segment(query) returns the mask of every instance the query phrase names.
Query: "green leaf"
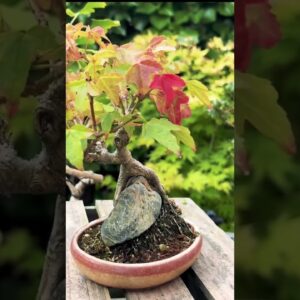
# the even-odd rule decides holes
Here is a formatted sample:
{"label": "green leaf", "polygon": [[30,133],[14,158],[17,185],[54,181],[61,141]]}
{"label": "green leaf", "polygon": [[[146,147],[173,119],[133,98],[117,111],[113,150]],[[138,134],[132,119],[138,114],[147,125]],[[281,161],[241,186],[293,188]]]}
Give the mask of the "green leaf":
{"label": "green leaf", "polygon": [[211,103],[208,96],[208,91],[207,87],[200,82],[196,80],[188,80],[190,81],[186,81],[187,87],[190,94],[198,99],[200,102],[208,107],[211,107]]}
{"label": "green leaf", "polygon": [[102,115],[101,124],[101,128],[105,133],[109,133],[111,129],[113,122],[119,118],[120,116],[120,114],[116,111],[112,111],[114,112],[109,112]]}
{"label": "green leaf", "polygon": [[219,5],[217,10],[220,15],[227,17],[233,16],[234,14],[234,3],[223,3],[219,4]]}
{"label": "green leaf", "polygon": [[66,130],[66,157],[69,162],[77,168],[79,169],[83,169],[83,166],[84,152],[87,146],[87,138],[91,136],[93,133],[90,129],[82,125],[77,124],[70,128]]}
{"label": "green leaf", "polygon": [[74,17],[76,14],[77,13],[73,12],[69,7],[67,10],[66,8],[66,14],[71,17]]}
{"label": "green leaf", "polygon": [[175,19],[175,23],[181,25],[179,24],[187,23],[185,22],[189,21],[190,16],[189,15],[186,11],[180,11],[176,13]]}
{"label": "green leaf", "polygon": [[148,122],[143,125],[142,136],[148,138],[154,139],[159,143],[164,146],[171,151],[177,154],[179,154],[180,150],[178,142],[172,131],[173,129],[174,131],[174,124],[173,124],[166,119],[159,119],[153,118]]}
{"label": "green leaf", "polygon": [[106,32],[111,29],[111,28],[120,26],[120,21],[111,20],[109,19],[97,20],[93,19],[92,21],[92,25],[90,26],[94,27],[99,26],[103,28]]}
{"label": "green leaf", "polygon": [[246,120],[248,121],[264,135],[272,139],[283,146],[291,152],[295,152],[295,141],[291,126],[285,111],[277,103],[278,96],[277,92],[268,80],[257,77],[249,74],[237,72],[236,79],[236,94],[235,98],[236,108],[236,128],[238,135],[242,136],[244,129],[244,124]]}
{"label": "green leaf", "polygon": [[213,8],[207,8],[209,9],[205,9],[202,18],[203,23],[211,23],[216,21],[216,10]]}
{"label": "green leaf", "polygon": [[153,15],[150,17],[150,21],[151,23],[156,29],[161,30],[165,28],[170,22],[170,18],[163,16],[157,15]]}
{"label": "green leaf", "polygon": [[136,12],[139,13],[147,14],[149,15],[153,13],[160,7],[161,3],[154,3],[156,4],[152,3],[144,2],[143,5],[141,5],[137,8]]}
{"label": "green leaf", "polygon": [[88,3],[77,13],[85,15],[89,15],[95,12],[95,9],[99,8],[100,9],[104,8],[106,7],[106,3],[104,2],[90,2]]}
{"label": "green leaf", "polygon": [[174,125],[178,128],[176,130],[172,130],[175,136],[177,137],[179,143],[180,142],[181,142],[189,147],[194,151],[196,151],[196,147],[195,142],[191,134],[189,129],[185,127],[177,125]]}
{"label": "green leaf", "polygon": [[159,10],[159,14],[161,15],[168,16],[173,16],[174,14],[173,7],[173,3],[167,3]]}
{"label": "green leaf", "polygon": [[0,33],[0,59],[1,63],[0,74],[0,91],[2,95],[13,99],[17,99],[23,91],[26,83],[30,67],[36,51],[34,47],[34,42],[32,38],[28,34],[20,32],[9,32],[5,33]]}

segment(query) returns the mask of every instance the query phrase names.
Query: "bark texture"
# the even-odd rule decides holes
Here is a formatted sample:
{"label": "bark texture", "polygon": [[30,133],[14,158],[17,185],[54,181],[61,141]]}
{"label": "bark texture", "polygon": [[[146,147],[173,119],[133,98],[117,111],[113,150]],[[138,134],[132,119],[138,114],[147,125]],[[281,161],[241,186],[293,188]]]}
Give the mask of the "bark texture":
{"label": "bark texture", "polygon": [[90,162],[98,162],[102,164],[120,164],[120,169],[116,191],[114,197],[114,206],[119,199],[120,194],[126,187],[131,179],[140,176],[144,177],[150,187],[160,195],[163,200],[168,198],[161,184],[158,177],[154,171],[145,166],[140,162],[132,157],[131,152],[127,148],[129,141],[129,137],[127,133],[123,127],[116,132],[115,139],[115,144],[116,148],[115,152],[111,153],[106,149],[102,142],[99,141],[95,143],[91,144],[86,153],[86,160]]}

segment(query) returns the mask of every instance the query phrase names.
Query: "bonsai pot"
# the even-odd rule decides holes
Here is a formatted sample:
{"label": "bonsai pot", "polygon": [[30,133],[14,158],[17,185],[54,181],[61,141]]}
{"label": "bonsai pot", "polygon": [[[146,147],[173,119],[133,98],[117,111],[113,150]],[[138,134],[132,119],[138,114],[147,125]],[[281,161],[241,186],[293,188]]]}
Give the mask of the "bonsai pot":
{"label": "bonsai pot", "polygon": [[167,282],[177,277],[191,266],[197,258],[200,252],[202,244],[202,236],[198,236],[188,248],[174,256],[157,261],[146,263],[136,263],[130,264],[126,263],[117,263],[111,262],[97,258],[88,254],[81,249],[78,244],[78,240],[82,233],[89,228],[99,224],[103,222],[103,219],[99,219],[90,223],[77,231],[72,240],[71,245],[71,254],[77,266],[81,273],[91,280],[105,286],[126,289],[137,289],[153,287]]}

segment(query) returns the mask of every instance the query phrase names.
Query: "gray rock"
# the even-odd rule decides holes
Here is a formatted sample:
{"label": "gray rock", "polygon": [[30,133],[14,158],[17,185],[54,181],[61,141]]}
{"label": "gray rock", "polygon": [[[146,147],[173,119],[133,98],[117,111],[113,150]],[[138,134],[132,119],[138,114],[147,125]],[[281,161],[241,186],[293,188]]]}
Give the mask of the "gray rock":
{"label": "gray rock", "polygon": [[159,194],[143,184],[141,181],[136,181],[121,192],[119,197],[113,210],[107,219],[103,223],[101,227],[101,235],[104,242],[107,246],[112,246],[134,238],[140,235],[149,228],[155,221],[159,215],[162,203],[162,200]]}

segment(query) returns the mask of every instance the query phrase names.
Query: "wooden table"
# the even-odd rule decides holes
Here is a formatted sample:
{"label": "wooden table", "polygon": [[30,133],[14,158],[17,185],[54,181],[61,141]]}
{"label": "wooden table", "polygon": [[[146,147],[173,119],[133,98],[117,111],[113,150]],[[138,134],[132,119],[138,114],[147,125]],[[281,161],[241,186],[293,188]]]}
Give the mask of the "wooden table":
{"label": "wooden table", "polygon": [[156,299],[162,300],[212,299],[229,300],[234,299],[234,243],[207,215],[204,211],[195,204],[191,199],[185,198],[176,198],[175,201],[182,210],[183,216],[186,220],[190,220],[197,228],[197,229],[203,236],[203,245],[201,253],[199,257],[192,267],[176,279],[159,287],[141,290],[125,290],[113,289],[101,286],[81,276],[74,263],[70,254],[70,244],[73,234],[81,227],[99,216],[104,217],[108,215],[112,209],[112,200],[97,200],[95,207],[84,207],[82,200],[72,200],[66,202],[66,300],[105,300],[109,299],[150,300]]}

